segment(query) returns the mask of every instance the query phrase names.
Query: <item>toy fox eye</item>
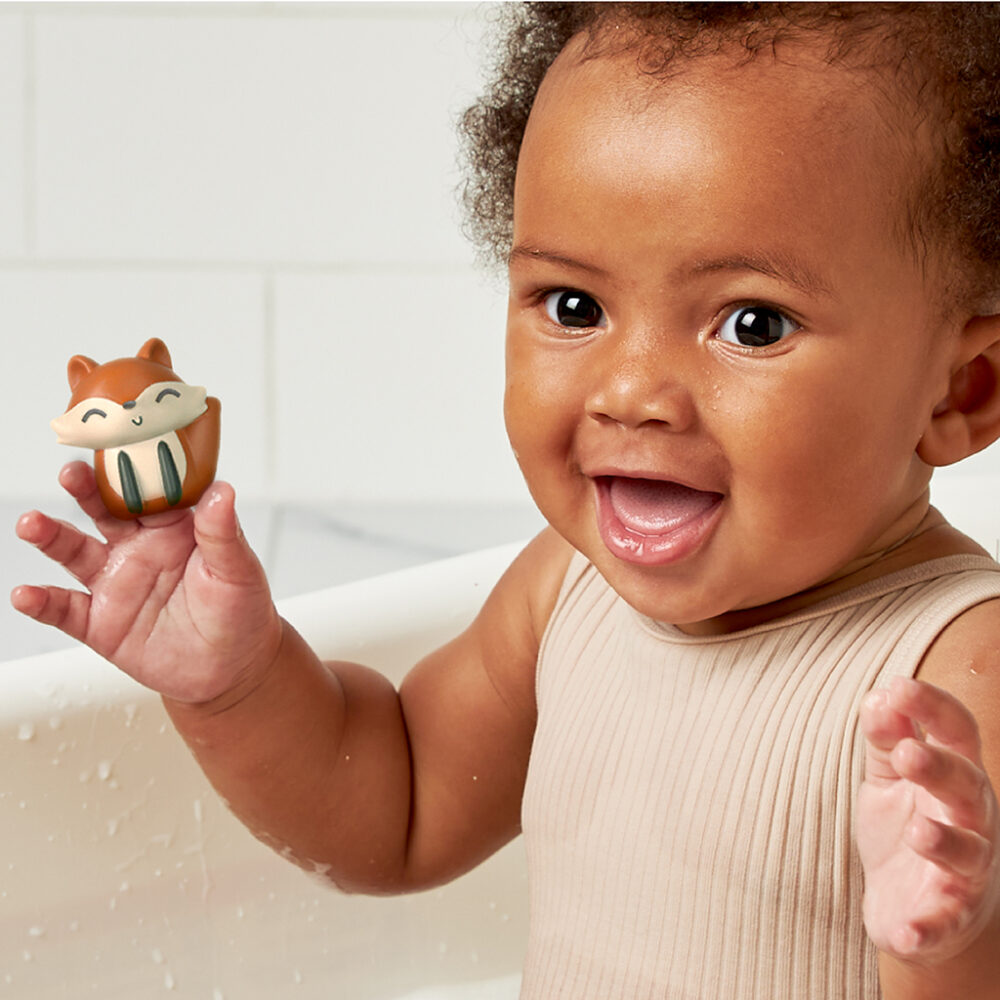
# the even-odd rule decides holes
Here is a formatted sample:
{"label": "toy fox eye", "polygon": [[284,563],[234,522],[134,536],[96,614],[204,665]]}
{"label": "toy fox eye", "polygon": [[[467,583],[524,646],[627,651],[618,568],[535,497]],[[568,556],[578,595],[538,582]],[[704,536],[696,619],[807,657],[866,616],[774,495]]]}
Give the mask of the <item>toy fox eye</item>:
{"label": "toy fox eye", "polygon": [[158,404],[166,396],[180,397],[180,394],[177,390],[166,388],[159,392],[155,400]]}
{"label": "toy fox eye", "polygon": [[725,342],[747,347],[764,347],[778,342],[800,329],[799,324],[774,308],[765,306],[747,306],[736,309],[724,320],[719,329],[718,334],[719,339]]}
{"label": "toy fox eye", "polygon": [[561,326],[581,329],[605,326],[605,317],[602,308],[592,297],[583,292],[570,289],[563,289],[549,293],[546,297],[544,303],[547,314],[555,322]]}
{"label": "toy fox eye", "polygon": [[85,423],[91,416],[99,416],[103,418],[107,417],[107,413],[97,408],[90,408],[83,416],[81,421]]}

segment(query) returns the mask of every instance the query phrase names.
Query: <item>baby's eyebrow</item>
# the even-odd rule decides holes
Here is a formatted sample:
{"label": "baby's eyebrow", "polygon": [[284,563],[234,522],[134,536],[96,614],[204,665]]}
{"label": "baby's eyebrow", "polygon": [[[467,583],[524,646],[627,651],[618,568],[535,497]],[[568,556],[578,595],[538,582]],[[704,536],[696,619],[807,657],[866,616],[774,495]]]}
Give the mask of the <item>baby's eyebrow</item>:
{"label": "baby's eyebrow", "polygon": [[528,244],[513,246],[509,254],[508,263],[513,264],[519,260],[523,260],[535,262],[540,261],[571,268],[600,276],[606,276],[607,272],[603,268]]}
{"label": "baby's eyebrow", "polygon": [[697,261],[684,270],[687,274],[694,275],[724,271],[749,271],[766,275],[791,285],[812,296],[831,297],[833,293],[829,285],[821,279],[815,271],[803,263],[781,254],[768,254],[753,252]]}
{"label": "baby's eyebrow", "polygon": [[[790,285],[814,297],[832,297],[833,293],[829,285],[809,266],[782,253],[766,253],[754,251],[747,253],[739,253],[717,258],[699,259],[690,264],[678,269],[678,276],[684,279],[702,274],[728,271],[760,273]],[[519,244],[511,249],[508,260],[510,265],[520,260],[535,262],[540,261],[574,269],[606,278],[608,272],[599,266],[529,244]]]}

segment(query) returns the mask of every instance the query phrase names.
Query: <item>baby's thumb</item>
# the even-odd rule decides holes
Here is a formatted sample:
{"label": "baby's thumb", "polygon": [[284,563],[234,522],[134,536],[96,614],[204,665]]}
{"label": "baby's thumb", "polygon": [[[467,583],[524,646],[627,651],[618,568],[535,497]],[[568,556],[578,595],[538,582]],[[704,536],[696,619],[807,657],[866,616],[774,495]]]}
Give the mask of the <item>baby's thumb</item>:
{"label": "baby's thumb", "polygon": [[204,569],[210,575],[227,583],[239,585],[255,585],[262,582],[264,575],[259,561],[245,539],[235,511],[235,492],[228,483],[218,481],[213,483],[199,501],[194,512],[194,532]]}

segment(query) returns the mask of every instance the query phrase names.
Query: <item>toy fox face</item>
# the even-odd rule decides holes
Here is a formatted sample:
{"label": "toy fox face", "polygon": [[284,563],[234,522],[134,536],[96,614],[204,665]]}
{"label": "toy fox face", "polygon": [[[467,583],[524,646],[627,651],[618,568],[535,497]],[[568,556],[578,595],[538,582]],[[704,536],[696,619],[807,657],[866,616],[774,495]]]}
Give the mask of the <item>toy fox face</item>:
{"label": "toy fox face", "polygon": [[164,342],[154,338],[145,343],[134,358],[122,358],[100,364],[82,355],[73,356],[68,365],[68,377],[72,395],[66,412],[51,422],[60,443],[94,449],[98,487],[109,511],[119,518],[130,518],[166,509],[193,505],[214,477],[219,437],[219,400],[208,397],[205,387],[186,385],[172,369],[170,356]]}
{"label": "toy fox face", "polygon": [[207,410],[205,387],[190,386],[175,377],[142,385],[143,378],[160,374],[145,370],[160,366],[133,364],[131,358],[95,366],[82,376],[74,387],[69,410],[51,422],[60,443],[98,450],[143,441],[190,424]]}

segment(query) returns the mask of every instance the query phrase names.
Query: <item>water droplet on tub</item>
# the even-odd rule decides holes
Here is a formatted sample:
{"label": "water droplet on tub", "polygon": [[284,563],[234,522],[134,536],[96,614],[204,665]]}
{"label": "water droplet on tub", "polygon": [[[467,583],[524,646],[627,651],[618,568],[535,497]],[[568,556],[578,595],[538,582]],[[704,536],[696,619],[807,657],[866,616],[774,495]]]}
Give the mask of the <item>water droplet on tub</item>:
{"label": "water droplet on tub", "polygon": [[33,740],[36,734],[35,724],[29,720],[21,723],[18,729],[17,736],[18,740],[25,742]]}
{"label": "water droplet on tub", "polygon": [[112,771],[112,763],[106,760],[100,762],[97,766],[97,776],[102,782],[106,781],[110,778]]}
{"label": "water droplet on tub", "polygon": [[45,934],[45,930],[43,927],[35,925],[28,929],[28,935],[33,938],[42,938]]}
{"label": "water droplet on tub", "polygon": [[152,959],[155,964],[163,964],[164,960],[164,956],[162,952],[159,948],[154,948],[151,953]]}

